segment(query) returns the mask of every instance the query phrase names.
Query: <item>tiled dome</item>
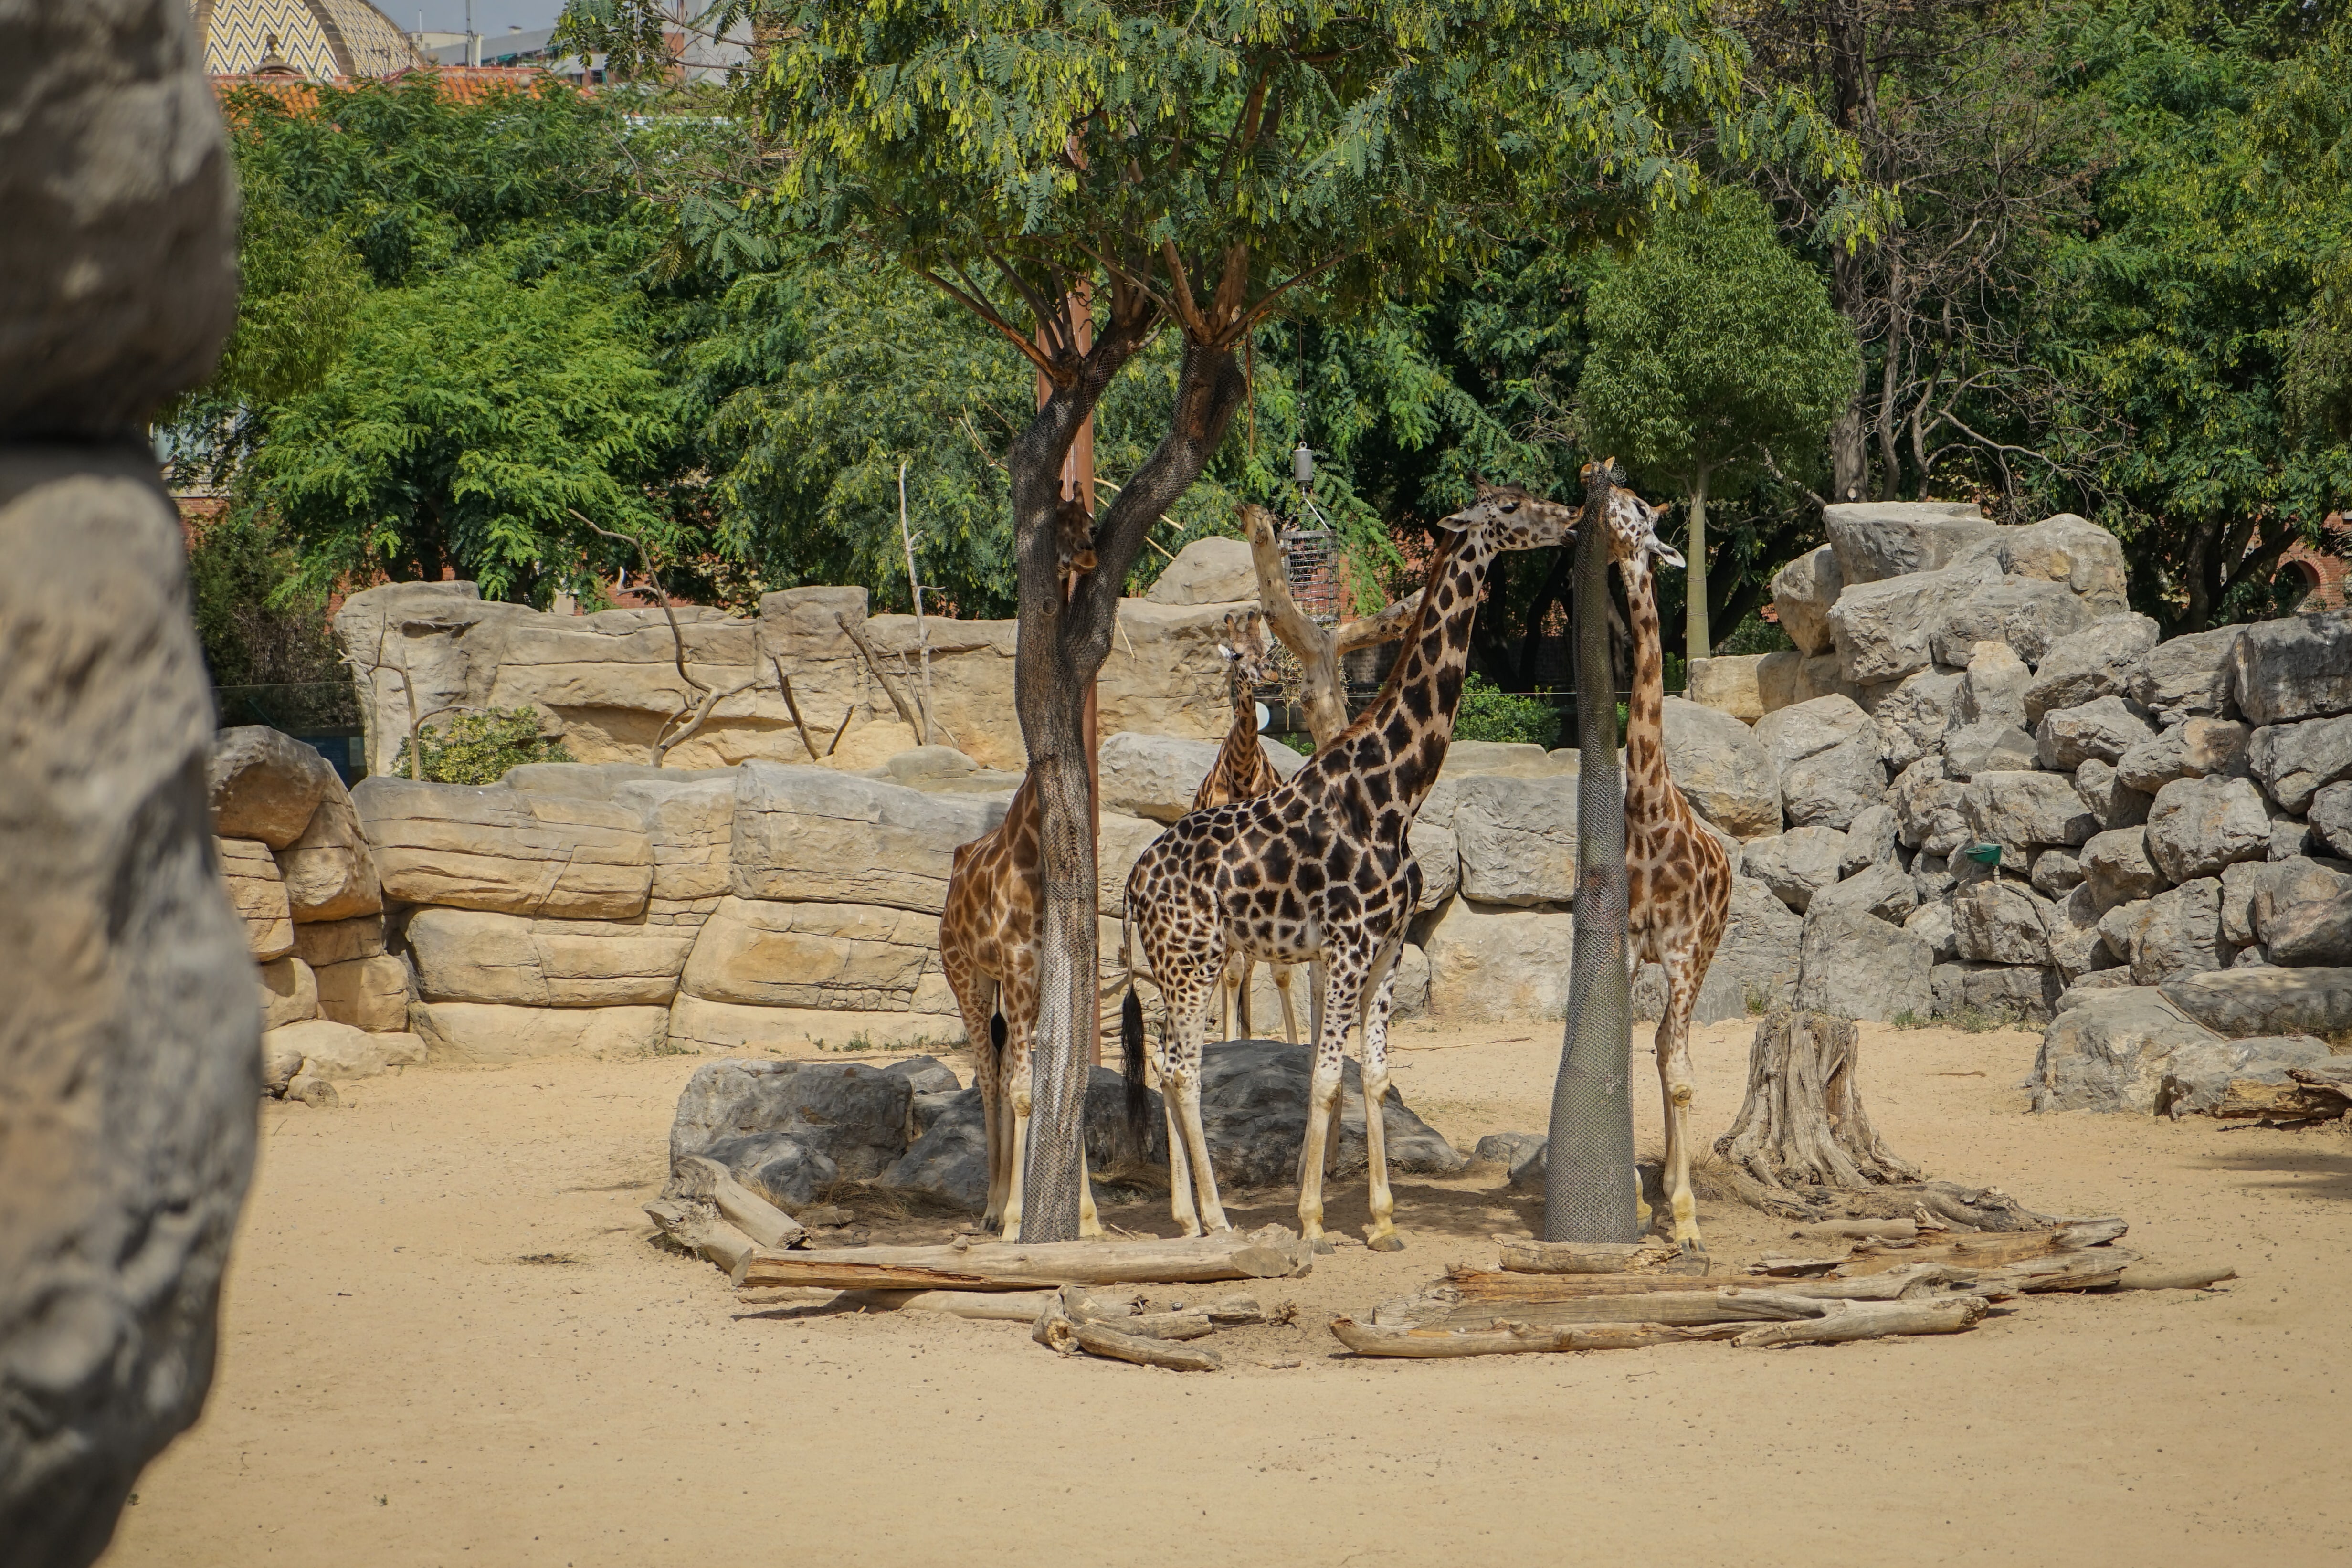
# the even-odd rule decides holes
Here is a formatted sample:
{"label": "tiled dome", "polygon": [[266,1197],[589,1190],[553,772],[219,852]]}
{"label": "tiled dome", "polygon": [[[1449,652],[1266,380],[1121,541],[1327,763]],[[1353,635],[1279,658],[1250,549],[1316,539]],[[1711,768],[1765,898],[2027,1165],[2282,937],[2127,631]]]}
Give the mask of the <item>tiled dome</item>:
{"label": "tiled dome", "polygon": [[194,19],[204,47],[206,71],[213,75],[249,75],[261,68],[274,50],[275,59],[307,78],[382,77],[420,63],[407,37],[391,19],[366,0],[192,0]]}

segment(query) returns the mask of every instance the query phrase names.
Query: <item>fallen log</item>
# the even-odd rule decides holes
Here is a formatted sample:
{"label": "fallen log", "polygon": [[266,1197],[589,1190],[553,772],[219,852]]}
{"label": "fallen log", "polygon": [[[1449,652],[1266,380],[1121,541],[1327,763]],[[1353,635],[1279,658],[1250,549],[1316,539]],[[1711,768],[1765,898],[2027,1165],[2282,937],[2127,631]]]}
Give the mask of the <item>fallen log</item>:
{"label": "fallen log", "polygon": [[2200,1290],[2238,1277],[2235,1268],[2225,1265],[2170,1265],[2143,1262],[2126,1266],[2113,1286],[2120,1291]]}
{"label": "fallen log", "polygon": [[1656,1322],[1602,1322],[1569,1326],[1544,1326],[1523,1322],[1504,1322],[1483,1328],[1426,1328],[1367,1324],[1342,1316],[1330,1322],[1331,1333],[1349,1350],[1360,1355],[1406,1358],[1444,1358],[1475,1355],[1643,1348],[1654,1345],[1726,1339],[1762,1325],[1752,1322],[1680,1327]]}
{"label": "fallen log", "polygon": [[2081,1251],[2066,1252],[2023,1260],[1998,1268],[1979,1270],[1968,1291],[1975,1294],[2036,1293],[2098,1288],[2116,1284],[2128,1266],[2140,1260],[2138,1255],[2122,1248],[2102,1247]]}
{"label": "fallen log", "polygon": [[835,1308],[878,1312],[908,1311],[940,1312],[971,1320],[1033,1322],[1055,1292],[1048,1291],[992,1292],[986,1291],[857,1290],[843,1291],[824,1304]]}
{"label": "fallen log", "polygon": [[[1616,1298],[1659,1293],[1719,1291],[1727,1287],[1724,1279],[1655,1275],[1545,1277],[1455,1270],[1441,1288],[1453,1290],[1460,1302],[1549,1301],[1594,1298]],[[1818,1299],[1890,1300],[1927,1291],[1939,1287],[1968,1283],[1975,1271],[1924,1260],[1853,1278],[1773,1280],[1769,1287],[1773,1292]]]}
{"label": "fallen log", "polygon": [[1760,1325],[1737,1336],[1730,1342],[1738,1348],[1765,1348],[1801,1344],[1830,1343],[1891,1336],[1958,1333],[1972,1327],[1985,1315],[1989,1303],[1973,1294],[1889,1302],[1826,1302],[1830,1310],[1814,1318]]}
{"label": "fallen log", "polygon": [[1205,1312],[1185,1311],[1148,1313],[1117,1320],[1116,1326],[1121,1333],[1166,1341],[1189,1341],[1206,1337],[1215,1331],[1215,1325]]}
{"label": "fallen log", "polygon": [[1000,1243],[785,1252],[759,1249],[737,1273],[741,1287],[817,1286],[845,1289],[1023,1291],[1072,1284],[1185,1283],[1303,1276],[1311,1268],[1312,1252],[1295,1234],[1276,1225],[1252,1233],[1172,1239],[1100,1240],[1034,1244]]}
{"label": "fallen log", "polygon": [[716,1205],[707,1198],[657,1199],[644,1204],[644,1210],[667,1237],[680,1247],[707,1260],[732,1275],[740,1270],[758,1249],[755,1241],[720,1216]]}
{"label": "fallen log", "polygon": [[726,1166],[706,1156],[684,1155],[676,1160],[664,1196],[671,1199],[703,1198],[714,1204],[721,1217],[761,1248],[780,1249],[805,1248],[811,1243],[805,1228],[793,1217],[739,1182]]}
{"label": "fallen log", "polygon": [[1651,1239],[1639,1243],[1559,1243],[1496,1236],[1501,1256],[1500,1268],[1505,1271],[1531,1274],[1598,1275],[1629,1272],[1674,1256],[1674,1249]]}
{"label": "fallen log", "polygon": [[1080,1349],[1097,1356],[1181,1372],[1220,1370],[1224,1364],[1213,1350],[1180,1344],[1122,1332],[1097,1321],[1072,1324],[1069,1332]]}
{"label": "fallen log", "polygon": [[1546,1301],[1512,1301],[1500,1312],[1493,1302],[1467,1302],[1446,1312],[1431,1327],[1485,1327],[1500,1319],[1542,1326],[1635,1322],[1677,1327],[1810,1317],[1825,1311],[1825,1302],[1775,1291],[1718,1287],[1711,1291],[1662,1291],[1645,1295],[1573,1298]]}
{"label": "fallen log", "polygon": [[1991,1268],[2031,1258],[2096,1249],[2126,1234],[2128,1223],[2117,1216],[2075,1221],[2042,1231],[1961,1235],[1944,1240],[1898,1248],[1860,1247],[1840,1268],[1849,1277],[1923,1261],[1948,1262],[1961,1268]]}
{"label": "fallen log", "polygon": [[2352,1089],[2332,1080],[2306,1077],[2307,1071],[2289,1071],[2294,1082],[2272,1083],[2253,1079],[2233,1080],[2228,1083],[2211,1114],[2224,1120],[2267,1119],[2284,1121],[2331,1120],[2343,1116],[2352,1105]]}
{"label": "fallen log", "polygon": [[1916,1218],[1877,1218],[1843,1219],[1807,1225],[1800,1228],[1799,1234],[1806,1239],[1827,1240],[1845,1239],[1861,1241],[1892,1239],[1916,1240],[1920,1234]]}

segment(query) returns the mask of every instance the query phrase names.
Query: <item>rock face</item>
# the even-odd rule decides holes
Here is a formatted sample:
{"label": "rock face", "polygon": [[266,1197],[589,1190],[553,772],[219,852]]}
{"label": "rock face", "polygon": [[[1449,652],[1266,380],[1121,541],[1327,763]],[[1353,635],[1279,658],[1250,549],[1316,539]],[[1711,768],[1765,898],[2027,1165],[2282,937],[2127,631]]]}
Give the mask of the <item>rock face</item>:
{"label": "rock face", "polygon": [[1770,753],[1739,719],[1693,702],[1669,695],[1663,704],[1663,747],[1670,775],[1697,814],[1729,834],[1743,840],[1778,831],[1782,817],[1778,770]]}
{"label": "rock face", "polygon": [[1432,1013],[1452,1019],[1480,1021],[1561,1017],[1574,937],[1571,915],[1486,906],[1458,897],[1430,932],[1425,946],[1430,965],[1430,1003]]}
{"label": "rock face", "polygon": [[2067,778],[2058,774],[2027,771],[1987,771],[1975,774],[1962,796],[1962,812],[1975,839],[2002,845],[2004,863],[2023,866],[2030,862],[2032,850],[2049,845],[2071,846],[2084,843],[2098,831],[2098,822]]}
{"label": "rock face", "polygon": [[2103,911],[2119,904],[2151,898],[2168,884],[2147,854],[2145,828],[2135,827],[2107,831],[2094,836],[2084,844],[2080,862],[2086,885],[2091,888]]}
{"label": "rock face", "polygon": [[[709,1001],[866,1011],[905,1011],[913,1006],[927,969],[937,979],[939,922],[929,915],[874,905],[815,903],[781,904],[729,898],[704,925],[684,967],[683,988]],[[938,1010],[954,1010],[941,986],[935,988]]]}
{"label": "rock face", "polygon": [[2130,696],[2140,683],[2149,653],[2158,645],[2158,628],[2151,617],[2132,613],[2107,616],[2053,642],[2039,663],[2023,698],[2028,720],[2036,723],[2049,709],[2076,707],[2105,696]]}
{"label": "rock face", "polygon": [[1873,864],[1815,894],[1809,904],[1809,913],[1844,907],[1855,908],[1900,926],[1918,904],[1918,894],[1911,876],[1891,861]]}
{"label": "rock face", "polygon": [[1847,587],[1828,615],[1841,671],[1847,679],[1864,685],[1897,680],[1937,663],[1937,642],[1956,609],[1979,588],[2000,580],[1999,569],[1986,562],[1858,582],[1849,575]]}
{"label": "rock face", "polygon": [[2233,708],[2233,652],[2244,628],[2231,626],[2168,640],[2148,652],[2131,695],[2152,712],[2160,724],[2170,725],[2193,716],[2225,716]]}
{"label": "rock face", "polygon": [[908,1077],[861,1065],[730,1059],[698,1067],[678,1099],[669,1139],[670,1159],[698,1154],[726,1166],[742,1181],[788,1210],[805,1206],[839,1177],[870,1181],[889,1169],[905,1151],[912,1090]]}
{"label": "rock face", "polygon": [[1953,502],[1836,504],[1823,508],[1824,529],[1843,582],[1850,585],[1937,570],[1958,559],[1969,547],[1993,539],[1999,531],[1972,503]]}
{"label": "rock face", "polygon": [[1825,544],[1781,569],[1771,580],[1774,602],[1780,623],[1801,654],[1821,654],[1832,651],[1833,641],[1827,612],[1839,598],[1845,583],[1832,546]]}
{"label": "rock face", "polygon": [[2017,576],[2003,576],[1979,582],[1968,594],[1951,602],[1930,641],[1937,662],[1949,665],[1964,664],[1976,643],[1990,641],[2004,643],[2030,664],[2039,664],[2055,642],[2089,625],[2093,615],[2083,601],[2063,583]]}
{"label": "rock face", "polygon": [[523,915],[597,919],[630,918],[644,910],[652,878],[650,853],[641,817],[602,801],[520,791],[500,786],[471,787],[379,777],[364,780],[352,794],[386,895],[407,902]]}
{"label": "rock face", "polygon": [[2182,1013],[2220,1035],[2234,1038],[2294,1034],[2331,1037],[2352,1029],[2352,968],[2260,967],[2178,976],[2163,984],[2162,995]]}
{"label": "rock face", "polygon": [[338,922],[381,912],[383,903],[374,860],[347,792],[332,771],[302,833],[275,854],[292,920],[298,924]]}
{"label": "rock face", "polygon": [[1807,915],[1802,930],[1795,1006],[1840,1017],[1886,1021],[1906,1011],[1925,1017],[1931,1009],[1930,971],[1933,960],[1928,943],[1860,909],[1838,908]]}
{"label": "rock face", "polygon": [[[1221,1189],[1244,1190],[1287,1186],[1294,1181],[1304,1138],[1314,1053],[1312,1048],[1262,1040],[1213,1042],[1204,1051],[1201,1084],[1202,1124]],[[1462,1170],[1469,1161],[1409,1108],[1393,1080],[1382,1107],[1385,1150],[1391,1172],[1449,1176]],[[1329,1176],[1337,1180],[1362,1175],[1368,1166],[1360,1069],[1351,1058],[1342,1065],[1340,1130]]]}
{"label": "rock face", "polygon": [[2279,806],[2290,812],[2305,812],[2314,795],[2327,786],[2352,778],[2352,716],[2265,727],[2252,733],[2246,756],[2252,772]]}
{"label": "rock face", "polygon": [[263,1030],[270,1030],[319,1016],[319,993],[316,978],[307,963],[290,956],[258,966]]}
{"label": "rock face", "polygon": [[252,840],[215,839],[220,873],[235,909],[244,921],[252,956],[266,963],[293,950],[294,932],[283,877],[266,845]]}
{"label": "rock face", "polygon": [[2258,727],[2352,713],[2352,610],[2338,610],[2246,625],[2230,651],[2231,693],[2244,718]]}
{"label": "rock face", "polygon": [[1452,823],[1460,859],[1460,891],[1465,897],[1486,903],[1522,906],[1570,902],[1575,894],[1578,776],[1564,774],[1544,779],[1475,777],[1463,780],[1457,789]]}
{"label": "rock face", "polygon": [[1211,537],[1189,542],[1162,571],[1145,596],[1152,603],[1169,605],[1192,605],[1257,600],[1257,588],[1251,549],[1246,540]]}
{"label": "rock face", "polygon": [[[1214,761],[1221,743],[1127,732],[1104,738],[1099,752],[1102,800],[1104,807],[1170,824],[1191,810],[1193,798]],[[1302,768],[1306,759],[1285,745],[1261,737],[1260,746],[1277,776],[1286,779]]]}
{"label": "rock face", "polygon": [[2035,731],[2039,763],[2043,769],[2072,773],[2088,759],[2112,763],[2132,746],[2156,734],[2142,710],[2124,697],[2108,695],[2076,706],[2045,708]]}
{"label": "rock face", "polygon": [[[979,1089],[971,1088],[939,1097],[944,1102],[902,1155],[876,1179],[876,1186],[900,1196],[975,1214],[985,1208],[988,1181],[985,1134]],[[1124,1079],[1109,1068],[1090,1068],[1082,1121],[1089,1173],[1098,1186],[1106,1176],[1139,1163],[1164,1167],[1166,1123],[1163,1104],[1157,1091],[1147,1091],[1146,1144],[1141,1151],[1131,1150],[1124,1119]],[[922,1123],[922,1094],[917,1094],[916,1122]]]}
{"label": "rock face", "polygon": [[425,1061],[425,1050],[417,1036],[404,1032],[371,1032],[331,1019],[315,1019],[271,1030],[265,1043],[265,1056],[299,1055],[302,1073],[331,1081],[350,1081],[380,1075],[390,1067],[410,1065]]}
{"label": "rock face", "polygon": [[1801,915],[1808,909],[1814,895],[1839,881],[1847,846],[1846,835],[1832,828],[1801,827],[1771,838],[1755,841],[1745,846],[1740,867],[1746,877],[1757,880],[1790,909]]}
{"label": "rock face", "polygon": [[2221,934],[2221,883],[2215,877],[2190,881],[2139,904],[2119,906],[2102,917],[2101,935],[2108,946],[2128,961],[2137,985],[2154,985],[2170,975],[2223,967],[2229,958]]}
{"label": "rock face", "polygon": [[461,1002],[416,1003],[410,1009],[411,1029],[425,1043],[426,1060],[434,1063],[495,1064],[553,1056],[573,1056],[599,1060],[632,1060],[658,1051],[666,1039],[669,1010],[656,1006],[620,1006],[586,1009],[552,1009]]}
{"label": "rock face", "polygon": [[2065,584],[2094,615],[2107,616],[2125,612],[2126,578],[2122,545],[2112,533],[2076,515],[2060,513],[2032,526],[1997,528],[1990,541],[1972,547],[1969,553],[1990,552],[2010,574]]}
{"label": "rock face", "polygon": [[2257,789],[2247,779],[2182,779],[2165,785],[2156,796],[2146,828],[2148,856],[2168,880],[2177,883],[2216,874],[2230,862],[2267,857],[2271,835],[2268,817]]}
{"label": "rock face", "polygon": [[408,970],[400,960],[383,954],[323,966],[314,972],[319,1012],[332,1020],[368,1031],[396,1032],[406,1030],[409,997]]}
{"label": "rock face", "polygon": [[2162,1100],[2165,1073],[2176,1051],[2221,1044],[2221,1037],[2188,1015],[2167,996],[2148,988],[2122,988],[2069,995],[2069,1006],[2048,1026],[2029,1082],[2032,1109],[2038,1112],[2079,1110],[2155,1115]]}
{"label": "rock face", "polygon": [[2310,829],[2328,852],[2341,858],[2352,859],[2352,783],[2339,783],[2320,790],[2315,795],[2309,809]]}
{"label": "rock face", "polygon": [[269,727],[249,726],[221,731],[207,760],[208,789],[215,835],[227,838],[258,840],[274,851],[288,848],[302,834],[328,786],[340,784],[331,768],[316,750]]}
{"label": "rock face", "polygon": [[909,788],[810,769],[754,761],[744,766],[738,779],[732,844],[732,892],[743,898],[866,904],[940,914],[955,849],[993,828],[1003,817],[1003,804],[919,792]]}
{"label": "rock face", "polygon": [[1930,755],[1940,755],[1944,736],[1957,719],[1962,674],[1952,671],[1924,670],[1906,677],[1879,700],[1872,715],[1880,733],[1882,761],[1898,771]]}
{"label": "rock face", "polygon": [[1953,897],[1952,913],[1956,948],[1961,958],[2001,965],[2047,966],[2055,962],[2050,937],[2051,907],[2047,901],[2012,883],[1984,881],[1959,889]]}
{"label": "rock face", "polygon": [[1694,1017],[1701,1024],[1744,1017],[1790,1002],[1798,975],[1803,921],[1760,883],[1748,877],[1735,877],[1727,929],[1701,985]]}
{"label": "rock face", "polygon": [[1876,727],[1857,703],[1839,695],[1811,700],[1769,714],[1755,727],[1755,737],[1770,757],[1779,774],[1783,809],[1791,826],[1845,827],[1858,813],[1881,802],[1886,783]]}
{"label": "rock face", "polygon": [[[9,728],[0,749],[0,1184],[9,1214],[0,1231],[0,1556],[25,1568],[74,1568],[96,1559],[142,1465],[196,1416],[212,1378],[218,1284],[251,1166],[261,1076],[254,956],[216,871],[204,779],[213,726],[208,683],[190,617],[181,525],[147,449],[112,441],[0,447],[0,710]],[[29,419],[128,421],[205,367],[230,308],[226,158],[181,5],[100,3],[0,12],[0,53],[13,74],[0,126],[0,186],[10,193],[0,232],[0,424],[21,435]],[[154,265],[177,255],[187,270],[173,277]]]}
{"label": "rock face", "polygon": [[478,1002],[536,1008],[588,1008],[667,1005],[675,993],[690,948],[698,947],[694,933],[666,927],[586,921],[531,920],[514,915],[450,908],[420,909],[407,921],[406,936],[424,999],[434,1002]]}
{"label": "rock face", "polygon": [[2283,1086],[2291,1082],[2286,1069],[2326,1061],[2329,1055],[2326,1043],[2305,1035],[2212,1042],[2177,1047],[2166,1066],[2156,1111],[2174,1116],[2217,1111],[2232,1082],[2250,1082]]}

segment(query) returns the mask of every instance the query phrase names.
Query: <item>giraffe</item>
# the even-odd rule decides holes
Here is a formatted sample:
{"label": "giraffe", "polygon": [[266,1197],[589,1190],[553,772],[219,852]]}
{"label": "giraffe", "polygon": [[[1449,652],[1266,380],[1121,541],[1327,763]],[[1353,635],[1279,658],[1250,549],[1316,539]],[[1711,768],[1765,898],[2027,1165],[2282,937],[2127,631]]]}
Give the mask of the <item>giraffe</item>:
{"label": "giraffe", "polygon": [[[1041,812],[1034,772],[1024,777],[995,829],[956,849],[940,927],[940,967],[958,1003],[975,1059],[975,1082],[981,1092],[990,1168],[989,1195],[982,1223],[1017,1237],[1022,1211],[1023,1163],[1031,1106],[1030,1057],[1038,1011],[1039,933],[1042,924]],[[1066,497],[1057,514],[1057,544],[1066,597],[1097,563],[1091,539],[1092,521],[1082,507]],[[1102,1235],[1081,1141],[1079,1152],[1081,1236]],[[1130,1121],[1140,1113],[1141,1094],[1130,1086]]]}
{"label": "giraffe", "polygon": [[[1263,683],[1273,658],[1273,646],[1261,612],[1250,611],[1227,614],[1220,653],[1229,663],[1229,693],[1234,716],[1218,754],[1192,801],[1192,811],[1270,793],[1281,781],[1266,758],[1259,739],[1255,688]],[[1250,982],[1255,960],[1242,953],[1227,963],[1218,1013],[1228,1039],[1252,1037]],[[1291,992],[1295,969],[1291,965],[1272,965],[1271,969],[1283,1010],[1286,1042],[1297,1044],[1295,1009]]]}
{"label": "giraffe", "polygon": [[[1486,571],[1498,553],[1551,546],[1570,535],[1579,511],[1509,488],[1482,488],[1475,502],[1440,525],[1449,533],[1433,556],[1423,603],[1381,696],[1287,781],[1266,795],[1188,814],[1146,849],[1128,878],[1123,948],[1131,931],[1140,941],[1169,1015],[1160,1063],[1169,1120],[1172,1215],[1187,1235],[1227,1228],[1201,1122],[1200,1077],[1207,1015],[1230,954],[1293,964],[1320,960],[1323,983],[1311,999],[1315,1050],[1298,1205],[1302,1235],[1322,1247],[1322,1186],[1328,1149],[1336,1134],[1346,1034],[1360,1015],[1371,1217],[1367,1240],[1379,1250],[1397,1249],[1381,1116],[1388,1082],[1384,1040],[1393,991],[1392,967],[1423,883],[1405,836],[1446,755]],[[1144,1042],[1141,1008],[1130,984],[1121,1012],[1126,1071],[1140,1077]]]}
{"label": "giraffe", "polygon": [[1653,577],[1653,561],[1681,568],[1684,558],[1656,537],[1655,526],[1667,508],[1648,507],[1625,486],[1612,457],[1600,511],[1611,558],[1622,573],[1632,625],[1634,666],[1625,743],[1626,846],[1629,901],[1629,962],[1657,962],[1664,971],[1668,997],[1654,1039],[1664,1102],[1665,1137],[1664,1183],[1671,1211],[1672,1239],[1687,1254],[1703,1254],[1689,1178],[1691,1080],[1688,1032],[1699,988],[1727,923],[1733,872],[1725,850],[1699,821],[1669,774],[1663,746],[1663,664],[1660,620]]}

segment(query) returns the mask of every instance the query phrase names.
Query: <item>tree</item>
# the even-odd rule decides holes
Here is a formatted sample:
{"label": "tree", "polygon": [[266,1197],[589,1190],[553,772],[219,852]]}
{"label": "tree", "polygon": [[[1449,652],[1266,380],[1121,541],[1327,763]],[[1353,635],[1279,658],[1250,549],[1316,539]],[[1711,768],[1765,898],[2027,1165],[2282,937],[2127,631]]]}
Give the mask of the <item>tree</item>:
{"label": "tree", "polygon": [[1812,269],[1781,246],[1761,200],[1737,188],[1717,192],[1707,205],[1667,214],[1632,258],[1605,271],[1593,287],[1586,316],[1592,344],[1577,395],[1592,452],[1620,455],[1635,473],[1671,482],[1688,507],[1687,652],[1702,658],[1710,651],[1710,597],[1733,586],[1720,578],[1709,584],[1706,512],[1710,492],[1738,494],[1763,476],[1776,452],[1811,457],[1847,402],[1856,371],[1857,348]]}
{"label": "tree", "polygon": [[[1276,313],[1307,304],[1337,319],[1383,298],[1414,296],[1496,253],[1498,230],[1543,195],[1546,223],[1566,238],[1619,232],[1688,188],[1689,168],[1673,154],[1673,128],[1740,109],[1738,51],[1693,1],[1559,0],[1532,8],[1482,4],[1273,9],[1244,1],[1181,12],[1129,4],[1053,12],[1002,0],[942,0],[912,8],[866,4],[758,5],[773,41],[758,89],[764,136],[796,150],[776,189],[790,222],[845,252],[900,264],[965,308],[1036,369],[1049,395],[1005,450],[1020,597],[1016,701],[1041,803],[1044,904],[1037,1105],[1024,1229],[1044,1239],[1074,1234],[1078,1049],[1095,1002],[1094,861],[1079,697],[1108,649],[1117,600],[1145,533],[1207,467],[1245,394],[1252,336]],[[1163,328],[1179,340],[1176,384],[1164,434],[1104,511],[1092,540],[1098,567],[1065,600],[1056,548],[1057,476],[1073,438],[1111,386]],[[1075,329],[1066,300],[1089,300],[1090,342]],[[634,37],[625,7],[599,8],[599,24]],[[1769,111],[1805,129],[1785,101]]]}

